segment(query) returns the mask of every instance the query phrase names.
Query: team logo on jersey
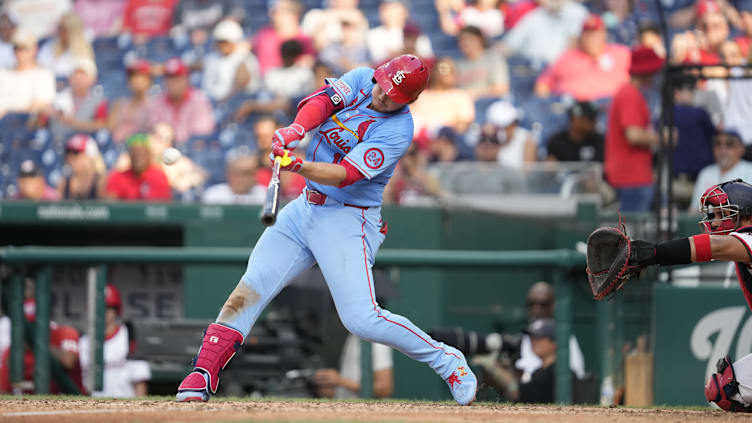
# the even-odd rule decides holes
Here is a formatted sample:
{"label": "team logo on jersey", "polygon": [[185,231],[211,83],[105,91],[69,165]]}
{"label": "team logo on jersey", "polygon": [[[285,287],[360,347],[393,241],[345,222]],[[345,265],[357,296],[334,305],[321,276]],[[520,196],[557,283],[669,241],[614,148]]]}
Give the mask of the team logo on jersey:
{"label": "team logo on jersey", "polygon": [[210,342],[210,343],[214,344],[218,343],[219,339],[217,336],[211,336],[209,340]]}
{"label": "team logo on jersey", "polygon": [[401,71],[396,72],[394,76],[392,78],[392,82],[393,80],[394,84],[399,85],[402,83],[405,76],[404,71],[403,71],[399,70]]}
{"label": "team logo on jersey", "polygon": [[342,100],[342,99],[340,95],[335,93],[331,96],[330,97],[331,100],[334,106],[336,106],[340,104]]}
{"label": "team logo on jersey", "polygon": [[364,155],[364,162],[367,167],[371,169],[377,169],[383,164],[384,160],[384,154],[380,149],[376,148],[371,148],[366,151]]}
{"label": "team logo on jersey", "polygon": [[358,125],[357,132],[358,138],[358,142],[362,141],[364,135],[371,124],[375,122],[375,120],[367,120],[362,122]]}
{"label": "team logo on jersey", "polygon": [[346,154],[349,153],[352,147],[348,145],[348,140],[342,138],[341,133],[345,131],[343,128],[337,127],[333,127],[333,128],[320,132],[325,138],[330,145],[334,145]]}

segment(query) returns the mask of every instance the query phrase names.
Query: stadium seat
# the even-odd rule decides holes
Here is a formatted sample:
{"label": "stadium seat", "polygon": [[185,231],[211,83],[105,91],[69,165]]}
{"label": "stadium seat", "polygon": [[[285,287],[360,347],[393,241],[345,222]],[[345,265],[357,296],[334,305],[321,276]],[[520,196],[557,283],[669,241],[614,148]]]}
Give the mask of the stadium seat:
{"label": "stadium seat", "polygon": [[565,97],[549,97],[545,98],[537,97],[531,97],[522,105],[523,119],[525,126],[530,127],[538,137],[540,145],[545,146],[550,136],[562,130],[566,127],[568,120],[566,110],[573,100]]}
{"label": "stadium seat", "polygon": [[517,103],[523,103],[532,96],[535,83],[539,73],[524,57],[518,56],[509,56],[507,60],[509,71],[511,93]]}

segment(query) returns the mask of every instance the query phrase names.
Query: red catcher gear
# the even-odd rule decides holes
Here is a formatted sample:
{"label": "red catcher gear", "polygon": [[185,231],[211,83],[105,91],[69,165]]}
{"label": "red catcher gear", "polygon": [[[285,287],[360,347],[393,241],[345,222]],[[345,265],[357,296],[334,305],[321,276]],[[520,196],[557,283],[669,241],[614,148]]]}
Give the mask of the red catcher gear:
{"label": "red catcher gear", "polygon": [[413,55],[406,54],[394,58],[377,68],[374,73],[374,78],[379,85],[394,102],[402,104],[407,104],[413,102],[428,85],[430,72],[429,69],[421,59]]}
{"label": "red catcher gear", "polygon": [[705,394],[706,398],[709,402],[713,402],[725,411],[744,412],[752,412],[752,409],[737,401],[730,398],[739,392],[739,391],[732,364],[728,355],[718,361],[716,366],[717,373],[712,374],[705,386]]}
{"label": "red catcher gear", "polygon": [[[240,332],[230,327],[215,323],[211,323],[208,327],[204,335],[202,345],[196,358],[194,365],[194,370],[200,370],[207,374],[209,378],[209,386],[212,393],[216,393],[218,387],[219,373],[227,364],[232,358],[243,343],[245,337]],[[184,385],[189,381],[190,374],[184,381],[178,389],[179,391],[186,389]]]}
{"label": "red catcher gear", "polygon": [[[752,186],[740,179],[736,179],[713,186],[707,189],[700,199],[700,210],[703,216],[700,224],[706,233],[722,235],[730,233],[737,228],[740,217],[752,216]],[[711,228],[713,223],[717,224],[716,229]]]}
{"label": "red catcher gear", "polygon": [[122,303],[121,296],[117,288],[116,288],[111,284],[107,284],[105,287],[105,303],[106,307],[111,307],[115,308],[119,316],[122,308]]}

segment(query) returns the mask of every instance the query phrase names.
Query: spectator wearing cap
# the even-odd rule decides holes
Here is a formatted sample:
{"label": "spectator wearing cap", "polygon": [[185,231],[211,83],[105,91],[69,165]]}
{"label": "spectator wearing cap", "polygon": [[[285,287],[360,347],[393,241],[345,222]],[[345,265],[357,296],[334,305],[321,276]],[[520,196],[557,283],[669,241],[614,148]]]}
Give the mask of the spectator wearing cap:
{"label": "spectator wearing cap", "polygon": [[165,36],[167,35],[172,25],[174,12],[179,0],[128,0],[125,9],[123,16],[123,31],[132,34],[136,43],[141,43],[152,37]]}
{"label": "spectator wearing cap", "polygon": [[257,183],[256,176],[258,168],[258,158],[253,154],[249,152],[242,152],[238,151],[231,154],[227,161],[226,170],[226,174],[227,182],[214,185],[206,189],[202,196],[202,202],[208,204],[232,204],[259,205],[263,203],[266,195],[266,186]]}
{"label": "spectator wearing cap", "polygon": [[717,133],[713,139],[713,155],[715,163],[708,166],[701,170],[694,185],[693,201],[690,204],[690,210],[696,210],[700,203],[700,197],[709,187],[722,182],[739,178],[745,181],[752,180],[752,163],[743,159],[745,148],[740,134],[732,129],[728,129]]}
{"label": "spectator wearing cap", "polygon": [[340,26],[343,35],[340,40],[332,42],[319,51],[319,59],[331,67],[338,74],[342,74],[358,67],[368,66],[371,61],[369,51],[366,42],[366,36],[367,26],[363,27],[359,23],[355,15],[344,15],[340,18],[341,22]]}
{"label": "spectator wearing cap", "polygon": [[130,159],[130,166],[127,170],[111,172],[106,183],[105,197],[113,200],[136,201],[167,201],[171,199],[171,194],[167,178],[163,170],[153,163],[152,154],[149,144],[149,136],[141,133],[130,136],[126,143]]}
{"label": "spectator wearing cap", "polygon": [[[382,24],[369,30],[367,36],[367,43],[373,62],[378,63],[384,62],[399,54],[404,50],[404,29],[408,21],[410,13],[408,0],[382,0],[379,6],[379,17]],[[433,57],[433,52],[430,40],[425,34],[421,34],[416,41],[416,52],[418,57]]]}
{"label": "spectator wearing cap", "polygon": [[435,0],[435,7],[439,14],[441,28],[446,34],[457,36],[463,27],[472,26],[480,29],[485,37],[492,38],[500,36],[504,30],[504,15],[497,6],[499,2],[496,0],[477,0],[465,3],[461,1],[447,0]]}
{"label": "spectator wearing cap", "polygon": [[537,153],[537,143],[529,131],[519,126],[519,113],[512,103],[505,101],[499,101],[494,103],[487,109],[486,122],[481,132],[481,136],[476,149],[476,159],[483,161],[494,161],[491,153],[495,152],[495,161],[502,166],[512,168],[522,168],[525,164],[536,161]]}
{"label": "spectator wearing cap", "polygon": [[303,48],[300,42],[296,40],[288,40],[281,44],[280,50],[282,61],[282,66],[273,68],[268,70],[263,79],[263,88],[265,92],[270,94],[275,97],[288,100],[300,99],[317,88],[314,86],[315,78],[311,68],[303,63],[299,62],[298,58],[303,54]]}
{"label": "spectator wearing cap", "polygon": [[547,160],[568,162],[583,161],[603,161],[604,136],[596,131],[596,125],[598,112],[590,102],[576,102],[567,111],[569,123],[566,129],[552,136],[547,143]]}
{"label": "spectator wearing cap", "polygon": [[[369,27],[368,21],[362,11],[358,8],[359,0],[330,0],[326,2],[329,7],[323,8],[315,8],[307,11],[303,17],[301,26],[303,33],[313,38],[316,50],[321,51],[333,44],[340,44],[347,41],[347,36],[353,36],[360,40],[364,40]],[[346,23],[350,28],[343,28]]]}
{"label": "spectator wearing cap", "polygon": [[303,52],[298,60],[302,61],[304,65],[312,66],[316,52],[312,38],[302,32],[300,21],[304,6],[297,0],[270,0],[269,14],[271,21],[271,25],[261,28],[255,36],[252,43],[254,53],[258,59],[262,76],[269,70],[282,65],[281,46],[285,41],[294,40],[298,41],[302,47]]}
{"label": "spectator wearing cap", "polygon": [[83,21],[75,12],[71,11],[63,15],[58,25],[56,36],[43,44],[39,51],[37,59],[40,65],[52,70],[56,77],[61,78],[70,76],[74,70],[75,63],[82,59],[87,59],[94,62],[94,51],[90,43],[85,34],[85,29]]}
{"label": "spectator wearing cap", "polygon": [[410,105],[411,112],[413,116],[416,142],[425,144],[429,134],[435,133],[442,127],[446,126],[450,127],[460,134],[464,133],[475,118],[475,112],[472,97],[465,91],[457,87],[457,78],[455,62],[451,58],[445,57],[438,60],[433,67],[428,87],[415,102]]}
{"label": "spectator wearing cap", "polygon": [[9,69],[14,67],[16,63],[14,52],[14,47],[12,43],[12,37],[17,25],[17,23],[9,10],[4,8],[5,9],[0,9],[0,68]]}
{"label": "spectator wearing cap", "polygon": [[145,131],[149,129],[151,104],[152,98],[147,94],[152,84],[151,64],[144,60],[137,60],[129,63],[126,67],[130,97],[117,99],[113,103],[108,116],[108,126],[111,132],[113,141],[117,143],[122,143],[130,136],[136,133]]}
{"label": "spectator wearing cap", "polygon": [[728,39],[730,31],[728,22],[723,8],[718,2],[711,0],[699,0],[696,6],[696,27],[694,31],[688,31],[675,35],[671,41],[671,62],[679,64],[692,64],[711,65],[721,63],[720,50],[724,42]]}
{"label": "spectator wearing cap", "polygon": [[242,28],[238,23],[232,20],[227,19],[218,23],[212,32],[212,36],[216,44],[217,50],[208,54],[204,60],[204,69],[202,85],[202,89],[213,101],[221,101],[241,93],[249,94],[257,91],[261,84],[261,79],[258,61],[255,56],[251,53],[249,44],[245,40]]}
{"label": "spectator wearing cap", "polygon": [[456,62],[458,87],[468,92],[474,100],[487,97],[501,97],[507,94],[509,90],[509,72],[505,58],[497,53],[491,51],[486,48],[486,39],[479,28],[472,26],[465,26],[460,30],[458,40],[463,57]]}
{"label": "spectator wearing cap", "polygon": [[551,94],[559,95],[568,94],[582,101],[591,101],[603,98],[612,97],[618,88],[628,80],[628,70],[630,62],[630,52],[627,47],[617,44],[607,43],[607,31],[601,18],[597,15],[590,15],[583,24],[582,31],[576,47],[567,50],[538,77],[535,88],[536,95],[545,97]]}
{"label": "spectator wearing cap", "polygon": [[527,403],[552,403],[555,399],[554,392],[555,384],[555,367],[557,346],[555,332],[555,321],[550,318],[545,318],[534,321],[530,324],[526,332],[530,339],[532,351],[541,361],[541,365],[531,376],[530,380],[520,384],[518,402]]}
{"label": "spectator wearing cap", "polygon": [[17,200],[46,201],[56,201],[60,198],[56,190],[48,185],[40,167],[34,160],[25,160],[20,165],[17,178],[18,192],[13,198]]}
{"label": "spectator wearing cap", "polygon": [[403,50],[397,55],[408,54],[420,57],[428,67],[434,67],[435,59],[431,51],[429,56],[424,55],[423,52],[419,52],[418,46],[422,41],[424,36],[419,26],[413,22],[408,21],[405,24],[403,31]]}
{"label": "spectator wearing cap", "polygon": [[53,73],[48,69],[38,66],[36,62],[37,40],[32,34],[22,29],[17,29],[14,33],[12,40],[17,65],[12,69],[0,69],[0,117],[7,113],[37,113],[47,110],[55,97],[55,79]]}
{"label": "spectator wearing cap", "polygon": [[74,9],[77,14],[81,17],[87,32],[95,38],[100,37],[114,36],[119,34],[122,28],[122,18],[126,4],[126,0],[75,0]]}
{"label": "spectator wearing cap", "polygon": [[671,28],[681,29],[682,30],[690,28],[709,8],[715,11],[719,11],[735,28],[741,28],[740,17],[736,7],[741,1],[715,0],[673,0],[673,11],[668,18],[667,22]]}
{"label": "spectator wearing cap", "polygon": [[429,154],[428,161],[432,163],[447,163],[465,160],[472,160],[472,153],[453,129],[449,127],[443,127],[438,132],[435,138],[432,139],[429,146]]}
{"label": "spectator wearing cap", "polygon": [[101,91],[92,89],[97,79],[97,71],[96,64],[89,58],[77,58],[72,65],[73,70],[69,78],[69,86],[57,95],[53,103],[53,119],[51,125],[51,133],[57,138],[63,138],[73,132],[93,132],[107,127],[108,103]]}
{"label": "spectator wearing cap", "polygon": [[150,127],[159,122],[168,122],[175,131],[175,139],[177,144],[181,144],[187,141],[193,135],[209,135],[215,130],[215,119],[212,107],[208,98],[202,91],[192,88],[189,81],[189,69],[180,59],[174,58],[165,62],[165,92],[151,101],[149,114],[150,120]]}
{"label": "spectator wearing cap", "polygon": [[621,206],[621,211],[648,211],[651,207],[654,189],[653,185],[652,148],[660,142],[658,134],[651,125],[649,107],[640,89],[651,86],[654,75],[662,68],[664,61],[652,49],[645,47],[638,47],[631,53],[630,79],[617,90],[610,105],[604,157],[604,169],[607,181],[616,189]]}
{"label": "spectator wearing cap", "polygon": [[584,22],[588,15],[587,9],[579,3],[571,0],[539,0],[539,7],[525,15],[512,30],[508,32],[503,42],[503,52],[508,55],[520,55],[535,64],[546,64],[554,62],[569,46],[571,42],[579,36]]}
{"label": "spectator wearing cap", "polygon": [[224,20],[232,20],[240,24],[245,18],[245,12],[239,0],[182,0],[178,4],[173,14],[173,27],[171,31],[171,35],[186,34],[193,45],[202,45],[206,43],[213,28],[219,23]]}
{"label": "spectator wearing cap", "polygon": [[61,198],[65,200],[96,200],[103,196],[106,180],[106,167],[95,142],[88,134],[76,134],[68,139],[65,144],[65,159],[66,169],[65,176],[58,182],[57,191]]}

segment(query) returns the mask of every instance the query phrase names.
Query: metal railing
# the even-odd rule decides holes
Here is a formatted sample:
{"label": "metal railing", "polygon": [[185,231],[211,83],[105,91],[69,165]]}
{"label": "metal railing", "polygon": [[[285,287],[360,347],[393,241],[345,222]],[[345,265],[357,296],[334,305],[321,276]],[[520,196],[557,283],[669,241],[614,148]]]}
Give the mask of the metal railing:
{"label": "metal railing", "polygon": [[[53,264],[71,263],[89,265],[96,269],[89,272],[89,311],[93,366],[90,373],[95,391],[102,388],[104,324],[104,287],[109,263],[167,263],[217,265],[228,264],[242,265],[246,263],[250,251],[246,248],[201,248],[195,247],[171,248],[87,247],[7,247],[0,249],[0,262],[10,266],[33,264],[38,266],[36,294],[37,310],[36,322],[48,322],[50,314],[50,269]],[[519,251],[484,251],[383,249],[376,256],[376,266],[459,268],[551,268],[556,298],[555,310],[557,351],[556,370],[556,402],[572,403],[572,374],[569,368],[568,340],[572,332],[572,285],[566,275],[571,269],[584,267],[585,259],[583,255],[571,250]],[[11,318],[11,336],[10,377],[11,383],[18,383],[23,377],[23,274],[15,271],[11,278],[9,297],[9,314]],[[36,324],[34,384],[37,393],[46,393],[49,386],[49,325]],[[362,396],[367,397],[372,393],[369,367],[364,367],[361,389]]]}

